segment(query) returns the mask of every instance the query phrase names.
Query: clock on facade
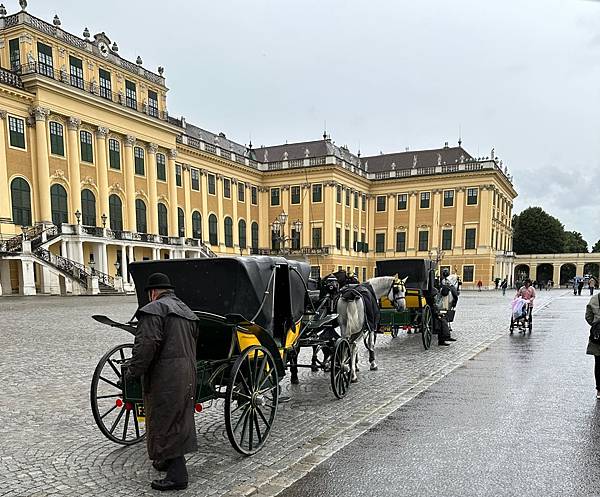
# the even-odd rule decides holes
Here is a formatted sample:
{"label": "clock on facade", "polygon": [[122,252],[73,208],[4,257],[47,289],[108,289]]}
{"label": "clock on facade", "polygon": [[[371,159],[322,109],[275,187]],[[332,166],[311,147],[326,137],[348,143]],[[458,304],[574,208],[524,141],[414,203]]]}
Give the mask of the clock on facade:
{"label": "clock on facade", "polygon": [[104,57],[108,57],[109,53],[109,48],[106,43],[105,43],[101,41],[97,45],[101,55]]}

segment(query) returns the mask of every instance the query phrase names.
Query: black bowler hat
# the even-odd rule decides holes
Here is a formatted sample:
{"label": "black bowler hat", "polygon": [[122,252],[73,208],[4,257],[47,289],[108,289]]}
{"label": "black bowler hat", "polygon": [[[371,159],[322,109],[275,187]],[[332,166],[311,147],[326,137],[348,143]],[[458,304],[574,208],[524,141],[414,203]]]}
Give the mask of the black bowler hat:
{"label": "black bowler hat", "polygon": [[146,292],[153,289],[172,289],[175,287],[171,283],[169,277],[163,273],[153,273],[148,278],[146,286],[144,290]]}

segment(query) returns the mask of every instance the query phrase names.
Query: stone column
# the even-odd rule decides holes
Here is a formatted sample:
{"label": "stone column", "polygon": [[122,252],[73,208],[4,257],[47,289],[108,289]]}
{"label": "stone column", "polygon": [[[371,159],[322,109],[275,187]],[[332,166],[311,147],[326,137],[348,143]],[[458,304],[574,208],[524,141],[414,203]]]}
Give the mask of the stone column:
{"label": "stone column", "polygon": [[121,271],[122,279],[124,283],[128,283],[129,282],[128,275],[128,263],[127,258],[126,247],[127,246],[123,245],[120,247],[121,255]]}
{"label": "stone column", "polygon": [[432,230],[431,249],[441,249],[440,238],[440,227],[441,205],[441,191],[440,189],[433,190],[434,195],[433,202],[433,211]]}
{"label": "stone column", "polygon": [[454,238],[454,254],[457,255],[463,254],[462,253],[463,242],[465,237],[464,228],[464,216],[465,194],[465,189],[466,188],[462,187],[457,188],[455,229]]}
{"label": "stone column", "polygon": [[[350,232],[349,245],[349,254],[353,253],[354,246],[353,241],[354,243],[354,237],[353,239],[355,229],[354,196],[354,189],[350,189],[350,224],[349,228]],[[359,263],[355,261],[355,265]]]}
{"label": "stone column", "polygon": [[553,266],[553,286],[556,287],[560,287],[560,274],[561,264],[559,263],[554,263]]}
{"label": "stone column", "polygon": [[99,248],[100,248],[99,252],[100,258],[100,271],[106,274],[109,274],[108,264],[107,245],[106,243],[101,243]]}
{"label": "stone column", "polygon": [[[341,223],[340,246],[340,253],[346,256],[345,241],[346,217],[346,212],[347,208],[345,205],[345,200],[346,188],[342,186],[342,191],[341,214]],[[334,242],[335,240],[335,233],[334,235]],[[311,200],[312,202],[312,197]],[[335,241],[334,244],[335,246]]]}
{"label": "stone column", "polygon": [[125,197],[125,218],[124,229],[127,231],[136,232],[135,206],[135,184],[134,161],[134,146],[136,143],[136,138],[131,135],[127,135],[125,139],[124,160]]}
{"label": "stone column", "polygon": [[480,208],[478,245],[482,248],[489,248],[491,244],[491,202],[490,196],[491,185],[484,185],[480,187],[480,198],[479,200],[480,204],[479,208]]}
{"label": "stone column", "polygon": [[407,249],[408,255],[415,255],[417,246],[416,245],[416,234],[417,230],[416,225],[417,203],[417,192],[411,191],[409,194],[408,208],[409,214],[409,219],[407,231]]}
{"label": "stone column", "polygon": [[81,195],[75,194],[80,191],[80,160],[79,137],[78,135],[81,123],[81,120],[75,117],[69,117],[67,120],[67,163],[69,174],[69,182],[71,187],[69,219],[72,224],[76,223],[76,219],[75,214],[77,211],[81,212]]}
{"label": "stone column", "polygon": [[[133,262],[135,258],[134,250],[134,246],[133,245],[129,245],[128,247],[127,245],[128,255],[128,259],[129,263]],[[129,283],[133,283],[132,279],[128,274],[127,277],[126,281]]]}
{"label": "stone column", "polygon": [[[302,201],[303,226],[302,233],[302,247],[312,247],[312,226],[310,222],[310,203],[312,200],[310,197],[310,184],[307,183],[302,185],[302,191],[301,195]],[[270,236],[269,220],[267,220],[266,224],[269,235]],[[309,189],[309,192],[304,191]],[[270,238],[269,240],[269,247],[270,245]]]}
{"label": "stone column", "polygon": [[337,212],[336,193],[337,183],[333,181],[326,184],[325,189],[325,237],[324,235],[325,244],[335,248],[336,244],[336,217]]}
{"label": "stone column", "polygon": [[178,205],[176,179],[176,164],[175,162],[177,155],[176,149],[171,149],[168,155],[167,167],[168,171],[167,177],[168,183],[168,197],[169,201],[168,220],[168,230],[169,236],[178,236],[178,220],[177,211]]}
{"label": "stone column", "polygon": [[156,167],[157,168],[156,154],[158,150],[158,145],[150,142],[147,147],[148,166],[147,170],[148,186],[148,199],[149,203],[147,211],[149,217],[148,222],[148,232],[154,234],[158,234],[158,214],[157,175]]}
{"label": "stone column", "polygon": [[268,214],[269,216],[269,197],[268,195],[269,189],[265,187],[258,187],[259,219],[258,218],[259,227],[259,248],[267,248],[271,245],[269,221]]}
{"label": "stone column", "polygon": [[386,246],[386,251],[391,252],[395,252],[395,204],[394,200],[397,194],[393,193],[387,195],[386,203],[387,213],[387,223]]}
{"label": "stone column", "polygon": [[108,172],[107,149],[107,144],[106,139],[109,132],[108,128],[99,126],[96,132],[97,158],[96,164],[98,185],[100,213],[97,213],[98,218],[104,214],[108,216],[109,212],[109,208],[108,199],[109,195],[108,190]]}
{"label": "stone column", "polygon": [[244,196],[246,207],[246,243],[247,249],[251,248],[252,244],[251,228],[252,224],[251,213],[251,197],[248,195],[251,195],[251,189],[248,184],[249,183],[244,183],[244,187],[246,190]]}
{"label": "stone column", "polygon": [[[0,222],[7,221],[12,219],[7,169],[5,165],[0,168]],[[6,129],[6,120],[7,112],[3,110],[0,110],[0,162],[6,165],[6,144],[5,137],[7,136]]]}
{"label": "stone column", "polygon": [[0,261],[0,283],[1,291],[0,295],[12,295],[12,288],[10,266],[10,261],[6,260],[7,261]]}
{"label": "stone column", "polygon": [[585,264],[584,262],[577,262],[576,265],[576,276],[583,276],[584,272],[584,268]]}
{"label": "stone column", "polygon": [[240,249],[239,248],[239,229],[238,206],[238,192],[239,184],[236,179],[233,178],[231,179],[232,207],[233,236],[233,245],[236,250]]}
{"label": "stone column", "polygon": [[223,190],[223,176],[220,174],[216,174],[216,188],[218,207],[217,211],[218,223],[218,241],[219,249],[223,250],[225,245],[224,224]]}
{"label": "stone column", "polygon": [[40,209],[38,222],[52,222],[50,195],[50,184],[49,155],[47,135],[47,127],[46,122],[49,115],[50,111],[44,108],[38,106],[31,109],[35,119],[36,139],[36,152],[38,184],[39,205]]}
{"label": "stone column", "polygon": [[[184,236],[187,237],[192,237],[193,233],[192,226],[192,218],[191,195],[191,168],[189,164],[184,164],[182,167],[183,180],[184,196],[184,205],[185,223],[184,227],[185,231]],[[234,233],[237,233],[237,230],[234,230]],[[234,200],[234,207],[236,203]]]}
{"label": "stone column", "polygon": [[36,295],[36,290],[34,273],[34,269],[35,265],[31,257],[25,257],[21,259],[20,267],[21,265],[20,284],[20,294],[25,296]]}
{"label": "stone column", "polygon": [[369,194],[367,197],[367,240],[369,251],[374,254],[375,248],[375,204],[376,200],[375,195]]}

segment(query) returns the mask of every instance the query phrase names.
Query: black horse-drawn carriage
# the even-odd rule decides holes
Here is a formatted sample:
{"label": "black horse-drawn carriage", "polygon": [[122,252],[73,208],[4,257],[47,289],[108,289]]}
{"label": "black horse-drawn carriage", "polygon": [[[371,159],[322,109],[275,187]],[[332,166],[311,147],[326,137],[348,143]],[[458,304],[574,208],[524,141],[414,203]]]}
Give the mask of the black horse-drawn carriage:
{"label": "black horse-drawn carriage", "polygon": [[[228,258],[172,260],[136,262],[128,266],[136,285],[139,306],[147,304],[147,296],[143,291],[145,281],[152,272],[166,273],[175,287],[177,294],[199,317],[199,336],[197,344],[197,373],[196,410],[200,411],[204,402],[223,398],[226,430],[232,446],[240,453],[250,455],[260,450],[268,437],[276,415],[279,397],[279,382],[284,375],[289,356],[297,350],[305,306],[306,286],[310,270],[308,264],[269,257]],[[132,351],[132,343],[126,343],[112,348],[100,360],[93,376],[91,388],[91,406],[96,423],[104,435],[112,441],[125,445],[133,444],[143,439],[145,433],[142,385],[140,381],[126,380],[125,370]],[[96,320],[127,331],[135,336],[136,323],[117,323],[104,316],[93,316]]]}

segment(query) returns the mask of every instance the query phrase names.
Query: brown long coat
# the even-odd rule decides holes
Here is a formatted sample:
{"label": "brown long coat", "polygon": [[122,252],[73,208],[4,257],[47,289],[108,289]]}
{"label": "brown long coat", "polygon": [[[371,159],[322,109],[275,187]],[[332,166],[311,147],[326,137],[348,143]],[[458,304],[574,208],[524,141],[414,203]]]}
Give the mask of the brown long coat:
{"label": "brown long coat", "polygon": [[171,291],[163,294],[156,300],[138,310],[137,315],[139,322],[129,369],[131,375],[135,377],[143,376],[148,455],[153,460],[162,460],[171,459],[197,450],[197,443],[194,419],[194,398],[196,386],[196,362],[197,318],[189,308]]}

